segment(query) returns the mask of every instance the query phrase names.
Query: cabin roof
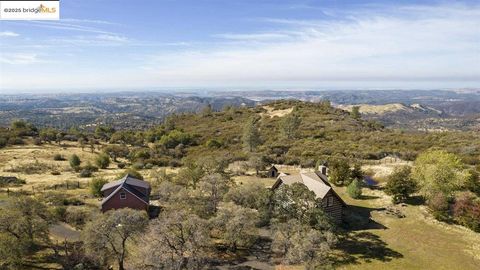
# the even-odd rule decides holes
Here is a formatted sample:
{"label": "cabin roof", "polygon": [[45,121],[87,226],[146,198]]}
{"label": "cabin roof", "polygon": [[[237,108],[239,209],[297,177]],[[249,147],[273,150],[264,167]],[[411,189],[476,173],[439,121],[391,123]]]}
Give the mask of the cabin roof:
{"label": "cabin roof", "polygon": [[323,199],[330,191],[341,200],[343,204],[345,204],[343,201],[336,193],[332,188],[328,180],[327,176],[319,172],[309,172],[305,173],[301,173],[292,175],[280,174],[276,182],[272,188],[275,189],[279,187],[283,183],[289,185],[296,183],[301,183],[305,185],[309,190],[313,191],[317,199]]}

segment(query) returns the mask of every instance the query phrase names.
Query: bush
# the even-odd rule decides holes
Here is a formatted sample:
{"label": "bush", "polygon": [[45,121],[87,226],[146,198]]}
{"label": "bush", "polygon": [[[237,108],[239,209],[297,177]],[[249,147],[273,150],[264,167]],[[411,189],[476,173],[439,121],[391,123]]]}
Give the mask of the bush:
{"label": "bush", "polygon": [[152,163],[148,163],[143,167],[146,169],[152,169],[154,165]]}
{"label": "bush", "polygon": [[405,167],[396,168],[393,173],[389,176],[387,184],[385,188],[385,192],[389,195],[391,195],[394,203],[398,203],[403,202],[413,193],[417,190],[417,186],[415,181],[411,177],[411,168],[408,166],[403,166]]}
{"label": "bush", "polygon": [[132,168],[128,168],[130,169],[126,169],[124,172],[117,175],[118,178],[122,178],[126,175],[128,174],[133,177],[137,179],[143,180],[143,177],[139,172]]}
{"label": "bush", "polygon": [[449,209],[449,205],[448,198],[443,193],[439,192],[433,195],[428,201],[428,205],[434,217],[438,220],[442,221],[446,221],[450,220],[448,211]]}
{"label": "bush", "polygon": [[211,139],[206,142],[206,146],[209,148],[218,148],[222,147],[222,143],[217,140],[213,139]]}
{"label": "bush", "polygon": [[360,183],[357,179],[354,179],[349,185],[348,184],[347,191],[350,197],[356,199],[360,198],[362,194],[362,189]]}
{"label": "bush", "polygon": [[55,154],[53,158],[53,160],[58,161],[63,161],[66,159],[60,154]]}
{"label": "bush", "polygon": [[338,186],[347,185],[351,184],[351,174],[350,167],[347,161],[346,161],[342,159],[332,160],[331,165],[329,171],[330,175],[329,176],[331,182]]}
{"label": "bush", "polygon": [[69,162],[71,167],[75,169],[79,167],[81,163],[81,161],[79,157],[75,154],[74,154],[70,157]]}
{"label": "bush", "polygon": [[0,148],[2,148],[6,146],[7,144],[7,139],[3,138],[0,138]]}
{"label": "bush", "polygon": [[91,177],[92,175],[92,171],[88,169],[82,169],[80,172],[80,177],[85,178]]}
{"label": "bush", "polygon": [[93,172],[97,172],[99,170],[98,167],[97,167],[93,165],[89,162],[88,161],[87,166],[86,164],[83,168],[82,166],[82,169],[90,170],[89,171]]}
{"label": "bush", "polygon": [[464,193],[459,194],[455,200],[453,207],[453,215],[454,219],[457,223],[469,228],[476,232],[480,232],[480,201],[478,197],[471,193],[467,192],[462,192]]}
{"label": "bush", "polygon": [[140,170],[144,168],[144,163],[142,162],[137,162],[133,164],[132,167],[132,168],[136,170]]}
{"label": "bush", "polygon": [[11,186],[19,186],[27,183],[26,182],[26,181],[22,179],[20,179],[14,176],[0,176],[0,187]]}
{"label": "bush", "polygon": [[98,167],[102,169],[106,169],[110,164],[110,158],[106,153],[102,153],[96,157],[95,162]]}
{"label": "bush", "polygon": [[75,207],[70,207],[68,208],[67,208],[65,220],[67,223],[71,225],[77,229],[82,229],[86,222],[88,218],[88,214],[85,210],[79,209]]}
{"label": "bush", "polygon": [[101,189],[108,181],[102,178],[93,178],[89,185],[90,191],[91,194],[96,197],[102,197],[102,194]]}
{"label": "bush", "polygon": [[117,166],[118,168],[122,169],[126,167],[126,164],[124,163],[118,163]]}
{"label": "bush", "polygon": [[67,207],[61,205],[59,206],[55,206],[53,209],[53,214],[56,218],[57,219],[64,222],[66,219]]}

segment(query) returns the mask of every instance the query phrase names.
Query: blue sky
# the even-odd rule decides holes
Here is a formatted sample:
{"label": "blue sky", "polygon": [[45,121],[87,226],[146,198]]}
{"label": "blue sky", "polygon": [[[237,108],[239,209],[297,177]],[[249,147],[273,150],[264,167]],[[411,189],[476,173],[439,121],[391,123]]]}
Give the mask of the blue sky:
{"label": "blue sky", "polygon": [[92,0],[61,0],[61,21],[0,21],[0,92],[50,92],[118,90],[209,89],[420,89],[480,87],[480,3],[476,1],[363,1],[323,0],[319,1],[227,0],[198,0],[192,1],[158,0],[154,1]]}

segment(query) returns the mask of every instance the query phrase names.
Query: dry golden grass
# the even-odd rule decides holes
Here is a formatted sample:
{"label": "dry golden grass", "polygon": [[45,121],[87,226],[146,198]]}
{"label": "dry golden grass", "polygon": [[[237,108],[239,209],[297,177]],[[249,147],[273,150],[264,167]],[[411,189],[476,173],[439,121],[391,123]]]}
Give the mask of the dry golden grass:
{"label": "dry golden grass", "polygon": [[[26,185],[19,188],[30,190],[33,188],[41,188],[47,186],[65,184],[66,181],[77,182],[84,186],[89,182],[91,178],[82,178],[70,167],[68,159],[71,155],[75,154],[79,156],[82,162],[81,165],[85,165],[89,162],[93,164],[96,156],[98,155],[98,148],[92,153],[86,148],[83,150],[74,143],[70,143],[62,147],[55,145],[43,145],[39,146],[31,145],[8,147],[0,150],[0,176],[15,176],[26,180]],[[94,177],[102,177],[112,182],[125,169],[119,169],[113,161],[107,169],[102,169],[94,173]],[[8,172],[13,168],[23,165],[33,164],[31,163],[38,163],[48,168],[46,171],[38,174],[28,174],[20,172]],[[55,154],[60,154],[67,159],[64,161],[56,161],[52,159]],[[148,178],[150,174],[151,170],[142,170],[141,172],[144,177]],[[51,175],[52,170],[60,171],[61,175]],[[177,169],[168,169],[167,172],[173,172]]]}
{"label": "dry golden grass", "polygon": [[342,105],[336,106],[339,108],[344,110],[351,111],[354,106],[358,106],[359,108],[360,113],[365,114],[382,114],[391,112],[412,110],[411,109],[413,108],[410,108],[402,104],[396,103],[391,103],[393,104],[377,105],[364,104],[350,105]]}
{"label": "dry golden grass", "polygon": [[273,107],[269,106],[263,106],[264,109],[268,111],[264,113],[259,114],[263,117],[263,116],[267,116],[271,118],[276,117],[281,117],[285,116],[293,111],[293,107],[291,108],[280,110],[275,110]]}

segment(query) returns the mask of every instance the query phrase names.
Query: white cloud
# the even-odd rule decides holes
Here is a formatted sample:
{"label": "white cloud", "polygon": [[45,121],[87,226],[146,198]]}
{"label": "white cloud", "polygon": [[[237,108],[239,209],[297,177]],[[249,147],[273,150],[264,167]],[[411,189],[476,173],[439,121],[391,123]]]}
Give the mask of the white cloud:
{"label": "white cloud", "polygon": [[0,33],[0,37],[18,37],[19,35],[20,34],[10,31],[3,31],[1,32]]}
{"label": "white cloud", "polygon": [[[396,81],[462,81],[480,84],[480,33],[478,29],[480,22],[480,7],[452,6],[435,7],[417,6],[406,7],[397,12],[379,16],[373,12],[349,14],[349,20],[331,21],[303,21],[275,19],[269,21],[289,26],[275,32],[246,34],[229,34],[222,37],[246,41],[253,40],[250,45],[244,43],[240,46],[224,46],[214,50],[195,50],[160,54],[150,63],[151,67],[157,67],[154,75],[159,83],[176,84],[189,83],[193,84],[249,83],[253,85],[265,83],[285,82],[316,85],[316,83],[326,81],[371,81],[375,82]],[[290,31],[298,34],[288,36],[285,40],[278,40],[276,35],[280,31]],[[265,42],[260,44],[256,42],[263,37]]]}
{"label": "white cloud", "polygon": [[214,35],[214,37],[226,39],[231,40],[252,41],[265,41],[278,40],[288,38],[290,36],[284,33],[263,33],[241,34],[237,34],[227,33],[225,34],[220,34]]}
{"label": "white cloud", "polygon": [[36,63],[40,61],[37,54],[33,53],[13,53],[11,54],[7,53],[3,53],[0,57],[0,63],[8,64],[13,65],[24,65]]}

